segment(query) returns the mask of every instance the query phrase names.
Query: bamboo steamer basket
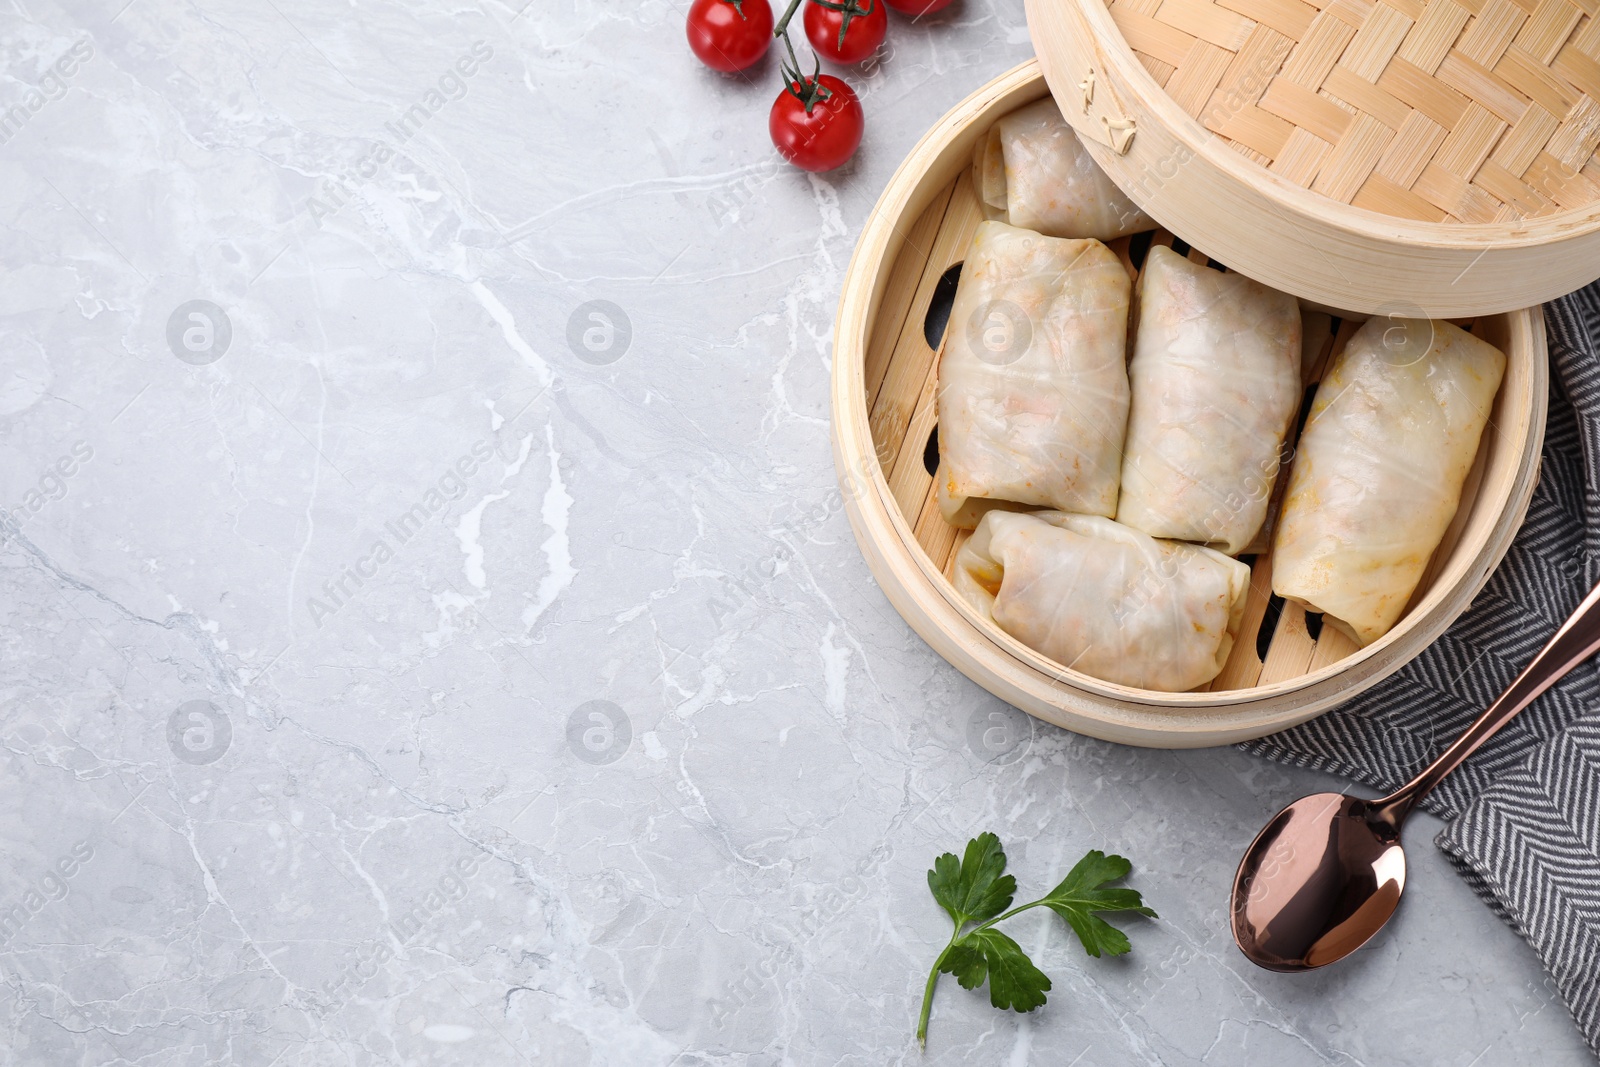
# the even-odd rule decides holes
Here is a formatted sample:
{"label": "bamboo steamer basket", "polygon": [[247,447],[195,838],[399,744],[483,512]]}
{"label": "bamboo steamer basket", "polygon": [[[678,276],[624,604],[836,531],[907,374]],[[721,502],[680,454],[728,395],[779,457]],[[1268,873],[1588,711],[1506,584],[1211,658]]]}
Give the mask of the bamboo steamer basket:
{"label": "bamboo steamer basket", "polygon": [[[1253,546],[1252,583],[1243,626],[1223,673],[1201,692],[1161,693],[1107,683],[1056,664],[982,619],[957,594],[947,575],[966,533],[944,523],[934,497],[937,337],[930,345],[929,313],[953,296],[955,273],[983,216],[969,176],[973,145],[995,119],[1049,92],[1037,61],[1029,61],[989,83],[949,112],[916,146],[890,182],[865,226],[845,278],[835,335],[832,376],[833,450],[848,517],[871,571],[895,608],[935,651],[994,695],[1047,722],[1100,739],[1152,747],[1202,747],[1254,738],[1300,723],[1377,683],[1421,651],[1465,609],[1504,555],[1526,511],[1537,477],[1549,386],[1543,320],[1537,308],[1456,320],[1507,352],[1508,369],[1456,515],[1400,623],[1383,638],[1360,650],[1333,627],[1270,595],[1269,554],[1263,541]],[[1332,314],[1304,305],[1308,383],[1360,325],[1363,316]],[[1141,238],[1134,236],[1110,244],[1133,272]],[[1147,240],[1182,247],[1169,232],[1159,231]]]}
{"label": "bamboo steamer basket", "polygon": [[1026,0],[1027,19],[1047,82],[1096,161],[1147,212],[1188,242],[1260,281],[1313,302],[1370,313],[1387,311],[1398,296],[1434,318],[1449,318],[1528,308],[1581,287],[1600,274],[1600,6],[1591,0],[1081,0]]}

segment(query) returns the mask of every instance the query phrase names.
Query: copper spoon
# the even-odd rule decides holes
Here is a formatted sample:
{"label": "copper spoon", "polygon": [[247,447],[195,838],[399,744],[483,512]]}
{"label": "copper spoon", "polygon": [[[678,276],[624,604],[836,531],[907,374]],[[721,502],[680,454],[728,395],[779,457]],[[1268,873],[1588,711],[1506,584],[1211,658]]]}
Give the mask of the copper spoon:
{"label": "copper spoon", "polygon": [[1231,909],[1233,937],[1244,954],[1260,967],[1283,972],[1305,971],[1338,961],[1365,944],[1396,911],[1405,883],[1406,865],[1400,839],[1401,825],[1414,806],[1494,734],[1548,688],[1600,648],[1600,589],[1598,585],[1524,670],[1467,731],[1413,780],[1385,798],[1369,800],[1333,793],[1314,794],[1294,802],[1268,823],[1244,854],[1233,885]]}

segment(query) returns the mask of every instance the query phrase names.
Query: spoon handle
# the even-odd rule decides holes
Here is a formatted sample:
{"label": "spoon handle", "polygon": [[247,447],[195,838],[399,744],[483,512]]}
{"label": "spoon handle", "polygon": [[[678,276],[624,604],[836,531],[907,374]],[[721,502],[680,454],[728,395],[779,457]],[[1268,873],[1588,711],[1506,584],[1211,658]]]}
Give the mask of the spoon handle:
{"label": "spoon handle", "polygon": [[1463,734],[1413,780],[1388,797],[1370,803],[1373,813],[1397,826],[1415,805],[1491,737],[1547,689],[1600,649],[1600,586],[1597,586],[1511,684]]}

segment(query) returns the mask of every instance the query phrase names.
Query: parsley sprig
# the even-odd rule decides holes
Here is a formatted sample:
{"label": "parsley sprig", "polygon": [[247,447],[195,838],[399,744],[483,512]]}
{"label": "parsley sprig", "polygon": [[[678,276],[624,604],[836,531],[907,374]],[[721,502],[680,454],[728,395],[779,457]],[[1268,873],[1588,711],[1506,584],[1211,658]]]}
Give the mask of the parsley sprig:
{"label": "parsley sprig", "polygon": [[1128,859],[1091,850],[1047,896],[1011,909],[1017,880],[1005,872],[1006,858],[997,835],[985,832],[969,842],[961,859],[949,852],[939,856],[927,874],[930,892],[954,923],[952,938],[936,960],[928,976],[917,1031],[918,1042],[925,1047],[934,990],[940,972],[954,974],[962,988],[973,990],[988,982],[991,1002],[996,1008],[1027,1012],[1045,1004],[1051,983],[1014,940],[994,926],[1031,908],[1046,907],[1066,921],[1090,956],[1125,954],[1132,947],[1126,935],[1099,916],[1106,912],[1131,912],[1154,918],[1156,913],[1144,905],[1139,891],[1106,885],[1125,878],[1132,868]]}

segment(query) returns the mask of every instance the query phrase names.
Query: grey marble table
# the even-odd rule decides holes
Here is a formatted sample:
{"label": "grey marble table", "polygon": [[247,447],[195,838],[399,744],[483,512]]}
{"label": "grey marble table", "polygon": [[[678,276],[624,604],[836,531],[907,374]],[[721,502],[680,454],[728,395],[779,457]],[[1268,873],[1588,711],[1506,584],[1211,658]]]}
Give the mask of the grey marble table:
{"label": "grey marble table", "polygon": [[[682,7],[656,0],[313,3],[301,0],[7,0],[0,4],[0,314],[3,318],[0,724],[0,1061],[10,1064],[551,1064],[1572,1065],[1591,1062],[1531,954],[1453,875],[1416,826],[1412,893],[1394,928],[1346,967],[1303,978],[1254,971],[1224,929],[1225,893],[1240,846],[1280,802],[1328,783],[1226,750],[1174,754],[1126,749],[1031,725],[939,661],[894,613],[869,576],[838,506],[828,449],[829,326],[854,238],[898,160],[944,109],[1031,51],[1019,5],[966,1],[919,27],[895,21],[889,55],[858,83],[871,123],[865,148],[845,171],[816,179],[777,163],[764,129],[778,74],[768,65],[750,83],[701,70],[682,44]],[[1054,920],[1031,912],[1014,931],[1056,981],[1048,1007],[1020,1018],[944,981],[925,1058],[910,1038],[925,971],[948,931],[923,882],[932,857],[986,828],[1001,834],[1024,887],[1045,887],[1091,846],[1126,853],[1161,921],[1134,924],[1131,957],[1088,961]]]}

